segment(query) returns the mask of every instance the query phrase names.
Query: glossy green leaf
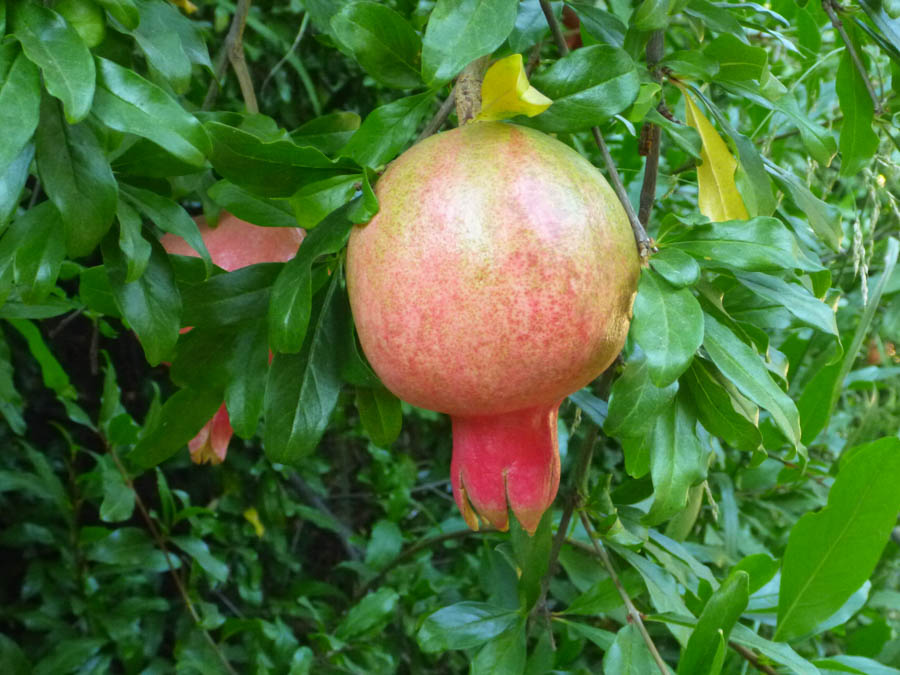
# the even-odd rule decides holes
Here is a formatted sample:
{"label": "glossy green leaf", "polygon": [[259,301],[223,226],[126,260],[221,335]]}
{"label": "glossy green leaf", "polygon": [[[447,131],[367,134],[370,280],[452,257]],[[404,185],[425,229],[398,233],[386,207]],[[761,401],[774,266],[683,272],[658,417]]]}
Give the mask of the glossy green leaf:
{"label": "glossy green leaf", "polygon": [[615,437],[643,436],[650,432],[656,422],[657,416],[671,404],[678,389],[678,382],[673,382],[663,388],[656,386],[651,380],[646,355],[639,351],[629,359],[623,372],[613,385],[609,402],[608,414],[604,426],[604,432]]}
{"label": "glossy green leaf", "polygon": [[497,49],[506,39],[514,27],[517,13],[517,0],[437,0],[428,21],[422,45],[422,74],[427,85],[431,87],[439,86],[456,76],[468,63]]}
{"label": "glossy green leaf", "polygon": [[106,11],[126,28],[132,30],[138,26],[140,19],[140,15],[137,8],[132,0],[96,0]]}
{"label": "glossy green leaf", "polygon": [[402,422],[402,413],[399,399],[386,389],[382,388],[357,388],[355,402],[364,429],[373,443],[379,447],[388,448],[397,438],[401,430]]}
{"label": "glossy green leaf", "polygon": [[337,176],[305,185],[290,197],[288,201],[294,211],[295,225],[308,229],[312,229],[330,213],[349,201],[352,196],[356,193],[362,181],[362,175],[351,174]]}
{"label": "glossy green leaf", "polygon": [[749,408],[736,399],[734,395],[725,388],[713,366],[704,360],[695,359],[680,381],[681,385],[686,387],[689,397],[700,422],[711,433],[719,437],[729,444],[739,449],[752,452],[760,446],[762,440],[758,427],[758,408],[744,399],[743,403],[749,404]]}
{"label": "glossy green leaf", "polygon": [[650,258],[650,267],[673,287],[680,288],[696,284],[700,276],[700,267],[694,259],[682,251],[672,248],[662,248]]}
{"label": "glossy green leaf", "polygon": [[262,263],[241,268],[227,273],[217,274],[198,284],[185,286],[182,291],[183,307],[183,326],[225,327],[244,322],[255,322],[262,321],[266,313],[272,285],[284,266],[279,263]]}
{"label": "glossy green leaf", "polygon": [[795,445],[799,445],[801,436],[799,415],[795,403],[777,386],[757,353],[748,345],[739,339],[731,330],[709,314],[705,314],[705,333],[703,345],[714,363],[722,373],[727,378],[747,397],[772,415],[772,419],[788,440]]}
{"label": "glossy green leaf", "polygon": [[732,572],[739,570],[746,572],[749,576],[749,592],[751,595],[768,583],[774,577],[780,566],[779,562],[765,553],[758,553],[745,556],[732,568]]}
{"label": "glossy green leaf", "polygon": [[363,68],[377,81],[389,87],[408,88],[419,86],[421,82],[419,71],[419,57],[422,47],[420,38],[411,25],[398,13],[389,7],[373,2],[363,0],[347,4],[331,18],[331,27],[340,42],[348,49]]}
{"label": "glossy green leaf", "polygon": [[238,218],[260,226],[283,227],[304,227],[304,223],[298,223],[293,214],[288,203],[282,200],[268,199],[255,195],[226,180],[221,180],[208,189],[208,194],[211,199]]}
{"label": "glossy green leaf", "polygon": [[430,653],[454,649],[467,649],[481,645],[509,629],[518,619],[519,615],[518,611],[479,602],[461,602],[443,608],[426,617],[417,634],[417,640],[421,649]]}
{"label": "glossy green leaf", "polygon": [[603,671],[605,675],[644,675],[660,671],[637,626],[632,623],[628,623],[615,634],[615,639],[603,659]]}
{"label": "glossy green leaf", "polygon": [[23,417],[24,405],[24,399],[17,389],[13,378],[14,374],[13,364],[11,362],[9,345],[4,336],[0,334],[0,413],[13,433],[20,436],[24,434],[27,427]]}
{"label": "glossy green leaf", "polygon": [[768,272],[786,269],[801,269],[805,271],[816,271],[822,269],[821,265],[805,257],[801,251],[794,237],[778,219],[766,217],[758,217],[746,221],[736,220],[694,226],[677,234],[666,244],[688,253],[700,262],[701,266],[749,271]]}
{"label": "glossy green leaf", "polygon": [[214,415],[222,404],[221,393],[210,389],[195,390],[189,389],[180,389],[167,399],[155,424],[145,430],[135,447],[126,457],[139,468],[146,469],[154,467],[173,456],[187,444]]}
{"label": "glossy green leaf", "polygon": [[48,201],[30,209],[11,225],[9,235],[16,238],[17,244],[15,253],[14,276],[16,284],[24,286],[23,299],[28,303],[38,303],[43,301],[55,287],[65,253],[62,218],[53,203]]}
{"label": "glossy green leaf", "polygon": [[267,326],[261,316],[258,321],[250,321],[241,325],[233,343],[232,350],[226,363],[228,377],[225,389],[225,401],[234,433],[242,438],[249,439],[255,434],[259,420],[263,412],[266,381],[268,373],[269,354],[267,346]]}
{"label": "glossy green leaf", "polygon": [[158,242],[151,242],[152,251],[144,273],[137,281],[127,282],[127,262],[118,245],[118,234],[112,231],[102,242],[103,259],[116,305],[140,340],[148,361],[154,366],[169,357],[177,341],[180,326],[181,300],[166,253]]}
{"label": "glossy green leaf", "polygon": [[871,574],[886,544],[900,508],[900,493],[896,488],[896,476],[900,474],[900,439],[885,438],[855,449],[853,456],[843,465],[829,493],[828,504],[822,511],[803,515],[792,528],[784,558],[780,587],[776,639],[791,640],[803,636],[838,609]]}
{"label": "glossy green leaf", "polygon": [[312,281],[312,265],[318,257],[339,251],[348,239],[353,223],[350,216],[361,199],[357,198],[333,212],[306,236],[296,256],[284,266],[273,287],[268,316],[270,346],[274,351],[286,353],[297,353],[304,342],[311,311]]}
{"label": "glossy green leaf", "polygon": [[662,29],[667,25],[670,2],[670,0],[642,0],[635,9],[630,19],[630,25],[634,30],[643,31],[652,31]]}
{"label": "glossy green leaf", "polygon": [[284,464],[295,465],[315,449],[327,426],[341,389],[340,366],[335,348],[340,336],[336,297],[340,274],[335,272],[308,322],[310,328],[298,353],[276,354],[270,368],[265,395],[265,410],[266,424],[264,438],[264,448],[270,461]]}
{"label": "glossy green leaf", "polygon": [[704,55],[719,65],[714,79],[721,80],[741,81],[748,80],[760,80],[767,63],[768,59],[766,50],[760,47],[752,47],[731,34],[722,34],[710,42],[703,50]]}
{"label": "glossy green leaf", "polygon": [[815,196],[806,185],[790,172],[784,170],[768,160],[765,160],[765,168],[788,192],[799,210],[804,214],[813,230],[833,251],[839,251],[843,234],[840,211],[835,206],[824,201]]}
{"label": "glossy green leaf", "polygon": [[373,632],[383,626],[391,617],[400,599],[399,594],[393,589],[384,587],[366,596],[356,605],[352,607],[338,626],[335,633],[338,638],[346,640]]}
{"label": "glossy green leaf", "polygon": [[44,188],[61,215],[65,228],[66,249],[70,257],[80,257],[88,254],[94,250],[111,226],[116,210],[118,187],[100,143],[91,128],[85,123],[74,125],[67,124],[60,112],[58,103],[46,96],[41,105],[41,123],[36,135],[36,158],[39,172]]}
{"label": "glossy green leaf", "polygon": [[341,149],[360,126],[360,116],[353,112],[346,112],[342,111],[320,116],[309,121],[291,132],[290,136],[298,145],[315,147],[324,153],[330,155],[336,153]]}
{"label": "glossy green leaf", "polygon": [[614,115],[621,112],[633,103],[639,92],[639,77],[634,63],[624,51],[616,47],[601,45],[594,45],[576,50],[553,64],[548,70],[534,74],[531,83],[554,103],[547,110],[530,123],[543,131],[552,132],[570,132],[583,130],[602,123]]}
{"label": "glossy green leaf", "polygon": [[642,270],[634,305],[631,335],[646,355],[647,368],[651,379],[657,386],[664,387],[672,383],[686,370],[703,340],[703,317],[700,305],[690,290],[683,288],[676,289],[651,269]]}
{"label": "glossy green leaf", "polygon": [[0,173],[0,233],[2,233],[17,207],[28,177],[30,165],[35,153],[35,144],[30,142],[25,145],[19,154],[7,166],[4,172]]}
{"label": "glossy green leaf", "polygon": [[[509,48],[515,53],[521,53],[538,42],[549,33],[549,28],[539,0],[523,0],[519,2],[514,28],[508,37]],[[558,17],[561,3],[552,3],[551,6]]]}
{"label": "glossy green leaf", "polygon": [[9,325],[16,329],[26,341],[29,352],[39,365],[41,372],[41,379],[44,385],[56,393],[60,398],[75,399],[77,395],[68,375],[45,341],[38,326],[33,322],[22,319],[7,319]]}
{"label": "glossy green leaf", "polygon": [[100,462],[103,493],[103,499],[100,505],[99,515],[101,520],[105,522],[121,522],[131,518],[135,504],[135,492],[125,481],[121,473],[110,458],[106,457]]}
{"label": "glossy green leaf", "polygon": [[599,8],[588,2],[569,2],[565,4],[573,8],[579,17],[582,28],[595,38],[599,40],[601,44],[606,44],[618,47],[623,47],[626,30],[626,26],[616,15]]}
{"label": "glossy green leaf", "polygon": [[520,618],[513,626],[491,640],[479,651],[471,665],[471,674],[476,675],[522,675],[525,669],[527,654],[526,644],[527,639],[525,618]]}
{"label": "glossy green leaf", "polygon": [[68,673],[75,672],[81,666],[90,661],[107,642],[107,639],[92,637],[75,637],[64,639],[54,645],[53,649],[34,665],[31,675],[54,675],[58,673]]}
{"label": "glossy green leaf", "polygon": [[91,108],[96,82],[95,66],[90,51],[76,31],[59,14],[37,3],[25,2],[16,4],[13,16],[13,30],[27,57],[41,69],[47,92],[62,102],[67,122],[74,124],[86,117]]}
{"label": "glossy green leaf", "polygon": [[140,136],[157,144],[176,157],[191,165],[202,166],[210,150],[210,141],[203,127],[195,117],[186,111],[162,89],[134,72],[104,58],[98,58],[98,86],[94,100],[93,113],[105,124],[115,130]]}
{"label": "glossy green leaf", "polygon": [[529,612],[540,597],[544,577],[548,569],[553,539],[552,528],[552,514],[548,511],[541,519],[534,533],[530,535],[515,518],[511,519],[510,527],[512,548],[517,569],[518,583],[518,592],[521,609]]}
{"label": "glossy green leaf", "polygon": [[145,270],[151,254],[150,244],[143,237],[141,233],[142,227],[142,219],[135,209],[130,206],[125,200],[119,200],[117,207],[117,217],[119,225],[119,246],[127,261],[126,284],[135,281],[142,275]]}
{"label": "glossy green leaf", "polygon": [[212,65],[206,45],[196,21],[192,21],[177,10],[173,3],[138,0],[137,8],[140,13],[140,20],[133,33],[136,42],[145,55],[151,68],[172,86],[175,92],[182,93],[186,90],[190,82],[192,63],[204,66],[212,72]]}
{"label": "glossy green leaf", "polygon": [[696,420],[685,404],[677,401],[657,417],[650,441],[650,471],[653,483],[654,497],[652,505],[644,520],[647,524],[654,525],[668,520],[684,508],[687,503],[689,489],[706,477],[708,452],[702,448],[695,429]]}
{"label": "glossy green leaf", "polygon": [[227,565],[210,553],[208,545],[203,540],[193,537],[178,535],[169,537],[171,541],[195,560],[205,572],[218,582],[223,583],[227,580],[229,572]]}
{"label": "glossy green leaf", "polygon": [[435,95],[432,91],[397,100],[377,108],[367,116],[362,125],[340,152],[341,156],[350,157],[361,166],[377,168],[387,163],[403,150],[414,134],[420,121],[430,109]]}
{"label": "glossy green leaf", "polygon": [[721,670],[721,657],[716,654],[724,648],[732,629],[747,606],[749,595],[749,575],[740,569],[730,574],[721,586],[709,599],[700,616],[679,662],[678,673],[688,675],[717,675]]}
{"label": "glossy green leaf", "polygon": [[[840,129],[839,146],[841,157],[840,175],[845,176],[854,176],[867,166],[878,149],[880,140],[873,128],[874,106],[863,79],[853,62],[848,48],[842,53],[835,81],[835,86],[843,118]],[[854,38],[855,33],[849,29],[857,54],[866,55]]]}
{"label": "glossy green leaf", "polygon": [[0,141],[0,177],[7,173],[11,165],[21,154],[37,127],[40,113],[40,80],[38,70],[31,61],[10,42],[5,42],[0,45],[0,128],[4,129],[3,137]]}
{"label": "glossy green leaf", "polygon": [[838,332],[834,311],[804,287],[798,284],[789,283],[775,276],[759,273],[740,273],[736,275],[739,282],[763,299],[783,306],[800,321],[826,333],[837,336]]}

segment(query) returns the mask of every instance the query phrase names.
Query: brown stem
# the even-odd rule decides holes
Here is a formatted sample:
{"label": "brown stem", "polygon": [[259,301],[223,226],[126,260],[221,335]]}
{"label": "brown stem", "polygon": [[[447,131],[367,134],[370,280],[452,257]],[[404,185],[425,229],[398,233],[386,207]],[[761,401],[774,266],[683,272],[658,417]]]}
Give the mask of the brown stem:
{"label": "brown stem", "polygon": [[116,452],[114,447],[101,437],[102,441],[106,447],[123,479],[134,495],[136,505],[158,548],[162,551],[172,578],[185,605],[196,625],[217,655],[227,672],[233,675],[238,675],[207,630],[200,626],[201,620],[193,604],[180,576],[176,571],[171,560],[171,554],[162,536],[152,519],[141,497]]}
{"label": "brown stem", "polygon": [[854,65],[863,81],[874,106],[874,113],[879,116],[882,112],[882,107],[880,101],[868,76],[866,69],[841,20],[836,11],[842,9],[839,3],[834,0],[822,0],[822,5],[831,22],[832,26],[836,29],[844,43]]}
{"label": "brown stem", "polygon": [[751,664],[756,669],[768,675],[778,675],[777,671],[767,665],[760,662],[758,656],[752,651],[732,641],[727,644]]}
{"label": "brown stem", "polygon": [[214,104],[219,91],[219,83],[225,75],[226,61],[230,62],[238,79],[245,105],[249,113],[254,114],[258,112],[258,105],[250,74],[245,59],[242,38],[250,8],[251,0],[238,0],[235,12],[229,30],[222,47],[216,57],[214,65],[214,78],[211,82],[201,108],[203,110],[210,110]]}
{"label": "brown stem", "polygon": [[[661,130],[658,126],[648,122],[643,125],[642,134],[646,134],[647,140],[645,168],[639,201],[638,218],[641,224],[646,227],[649,221],[655,199],[659,162]],[[647,46],[647,58],[648,68],[656,81],[662,81],[655,66],[662,59],[664,43],[664,35],[662,30],[653,31]],[[664,102],[660,102],[660,106],[664,106]]]}
{"label": "brown stem", "polygon": [[637,627],[662,675],[668,675],[668,670],[642,620],[641,615],[632,602],[626,590],[620,580],[604,547],[594,535],[588,518],[583,510],[580,514],[582,524],[590,539],[595,553],[603,562],[628,612],[629,618]]}
{"label": "brown stem", "polygon": [[484,74],[490,61],[490,55],[486,55],[473,61],[465,67],[457,78],[455,100],[459,126],[463,126],[477,115],[481,107],[481,86]]}
{"label": "brown stem", "polygon": [[[652,244],[631,203],[599,128],[595,126],[591,130],[602,156],[614,190],[625,211],[633,231],[635,240],[642,263],[646,263],[652,250]],[[560,53],[564,57],[570,52],[560,26],[553,13],[549,0],[540,0],[540,4]]]}
{"label": "brown stem", "polygon": [[416,139],[417,143],[434,134],[443,126],[455,106],[456,85],[451,90],[447,98],[441,105],[434,117],[430,121]]}

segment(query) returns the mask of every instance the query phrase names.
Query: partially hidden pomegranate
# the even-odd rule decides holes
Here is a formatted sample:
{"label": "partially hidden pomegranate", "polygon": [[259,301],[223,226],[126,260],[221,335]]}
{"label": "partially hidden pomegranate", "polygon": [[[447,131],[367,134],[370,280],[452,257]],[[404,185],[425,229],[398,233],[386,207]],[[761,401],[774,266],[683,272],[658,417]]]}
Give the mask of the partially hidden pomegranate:
{"label": "partially hidden pomegranate", "polygon": [[451,479],[455,501],[469,526],[477,530],[480,518],[495,528],[508,528],[508,507],[526,530],[533,533],[557,492],[560,470],[557,436],[557,412],[562,399],[595,379],[621,351],[627,332],[641,264],[625,211],[598,170],[570,147],[540,132],[506,123],[478,122],[425,139],[394,160],[376,185],[380,211],[367,225],[353,229],[348,248],[348,290],[362,348],[386,387],[408,403],[450,414],[453,432]]}
{"label": "partially hidden pomegranate", "polygon": [[[268,227],[258,226],[242,220],[227,212],[222,212],[216,227],[210,227],[202,216],[195,217],[203,240],[209,251],[212,262],[228,272],[257,263],[268,262],[286,262],[295,255],[306,233],[302,228]],[[216,465],[224,460],[233,432],[224,402],[214,416],[189,443],[189,449],[192,460],[196,463],[210,462]],[[198,255],[182,237],[168,233],[161,238],[161,243],[169,253],[190,256]],[[189,331],[188,327],[181,332]]]}

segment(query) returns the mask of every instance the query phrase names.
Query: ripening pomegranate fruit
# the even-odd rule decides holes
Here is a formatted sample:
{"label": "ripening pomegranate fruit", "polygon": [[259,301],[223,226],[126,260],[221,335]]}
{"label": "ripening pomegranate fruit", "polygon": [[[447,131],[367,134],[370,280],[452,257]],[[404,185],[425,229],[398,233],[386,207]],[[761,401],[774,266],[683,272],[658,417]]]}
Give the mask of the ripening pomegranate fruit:
{"label": "ripening pomegranate fruit", "polygon": [[[301,228],[267,227],[258,226],[242,220],[227,212],[222,212],[216,227],[210,228],[201,215],[195,218],[213,263],[227,271],[263,262],[286,262],[296,254],[306,232]],[[196,463],[220,463],[224,460],[233,432],[224,403],[213,417],[189,443],[191,458]],[[169,253],[190,256],[198,255],[182,237],[166,233],[160,241]],[[183,332],[191,329],[184,327]]]}
{"label": "ripening pomegranate fruit", "polygon": [[560,472],[557,438],[557,410],[563,398],[596,378],[620,352],[627,334],[640,266],[632,231],[623,208],[598,170],[568,146],[539,132],[512,124],[473,123],[426,139],[393,161],[375,186],[381,210],[367,225],[353,229],[348,248],[348,289],[362,348],[385,385],[398,396],[417,406],[448,413],[452,417],[453,443],[451,478],[455,499],[468,525],[477,530],[480,518],[496,528],[507,529],[509,507],[525,529],[533,533],[555,496]]}

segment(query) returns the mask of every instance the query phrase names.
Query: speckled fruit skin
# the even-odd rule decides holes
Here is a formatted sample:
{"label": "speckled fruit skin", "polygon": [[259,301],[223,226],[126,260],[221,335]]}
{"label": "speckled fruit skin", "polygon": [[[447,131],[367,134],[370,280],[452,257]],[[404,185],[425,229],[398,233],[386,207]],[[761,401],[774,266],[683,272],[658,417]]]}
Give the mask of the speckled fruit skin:
{"label": "speckled fruit skin", "polygon": [[[209,227],[202,216],[195,217],[201,236],[209,251],[212,262],[226,271],[231,271],[254,264],[266,262],[287,262],[295,255],[305,235],[303,228],[266,227],[254,225],[223,210],[215,228]],[[213,417],[188,444],[192,460],[196,463],[208,462],[218,464],[224,461],[233,432],[224,403]],[[182,237],[167,233],[160,240],[168,253],[195,257],[198,255]],[[182,333],[191,329],[183,328]]]}
{"label": "speckled fruit skin", "polygon": [[475,123],[425,139],[394,161],[375,186],[381,210],[367,225],[355,228],[350,237],[347,276],[352,309],[363,350],[387,388],[411,404],[451,414],[453,430],[451,477],[455,499],[468,524],[477,530],[479,516],[497,529],[507,529],[509,506],[524,528],[532,533],[555,496],[559,480],[556,413],[562,400],[597,377],[619,353],[627,334],[640,266],[632,232],[621,204],[597,169],[567,145],[537,131],[504,123]]}

